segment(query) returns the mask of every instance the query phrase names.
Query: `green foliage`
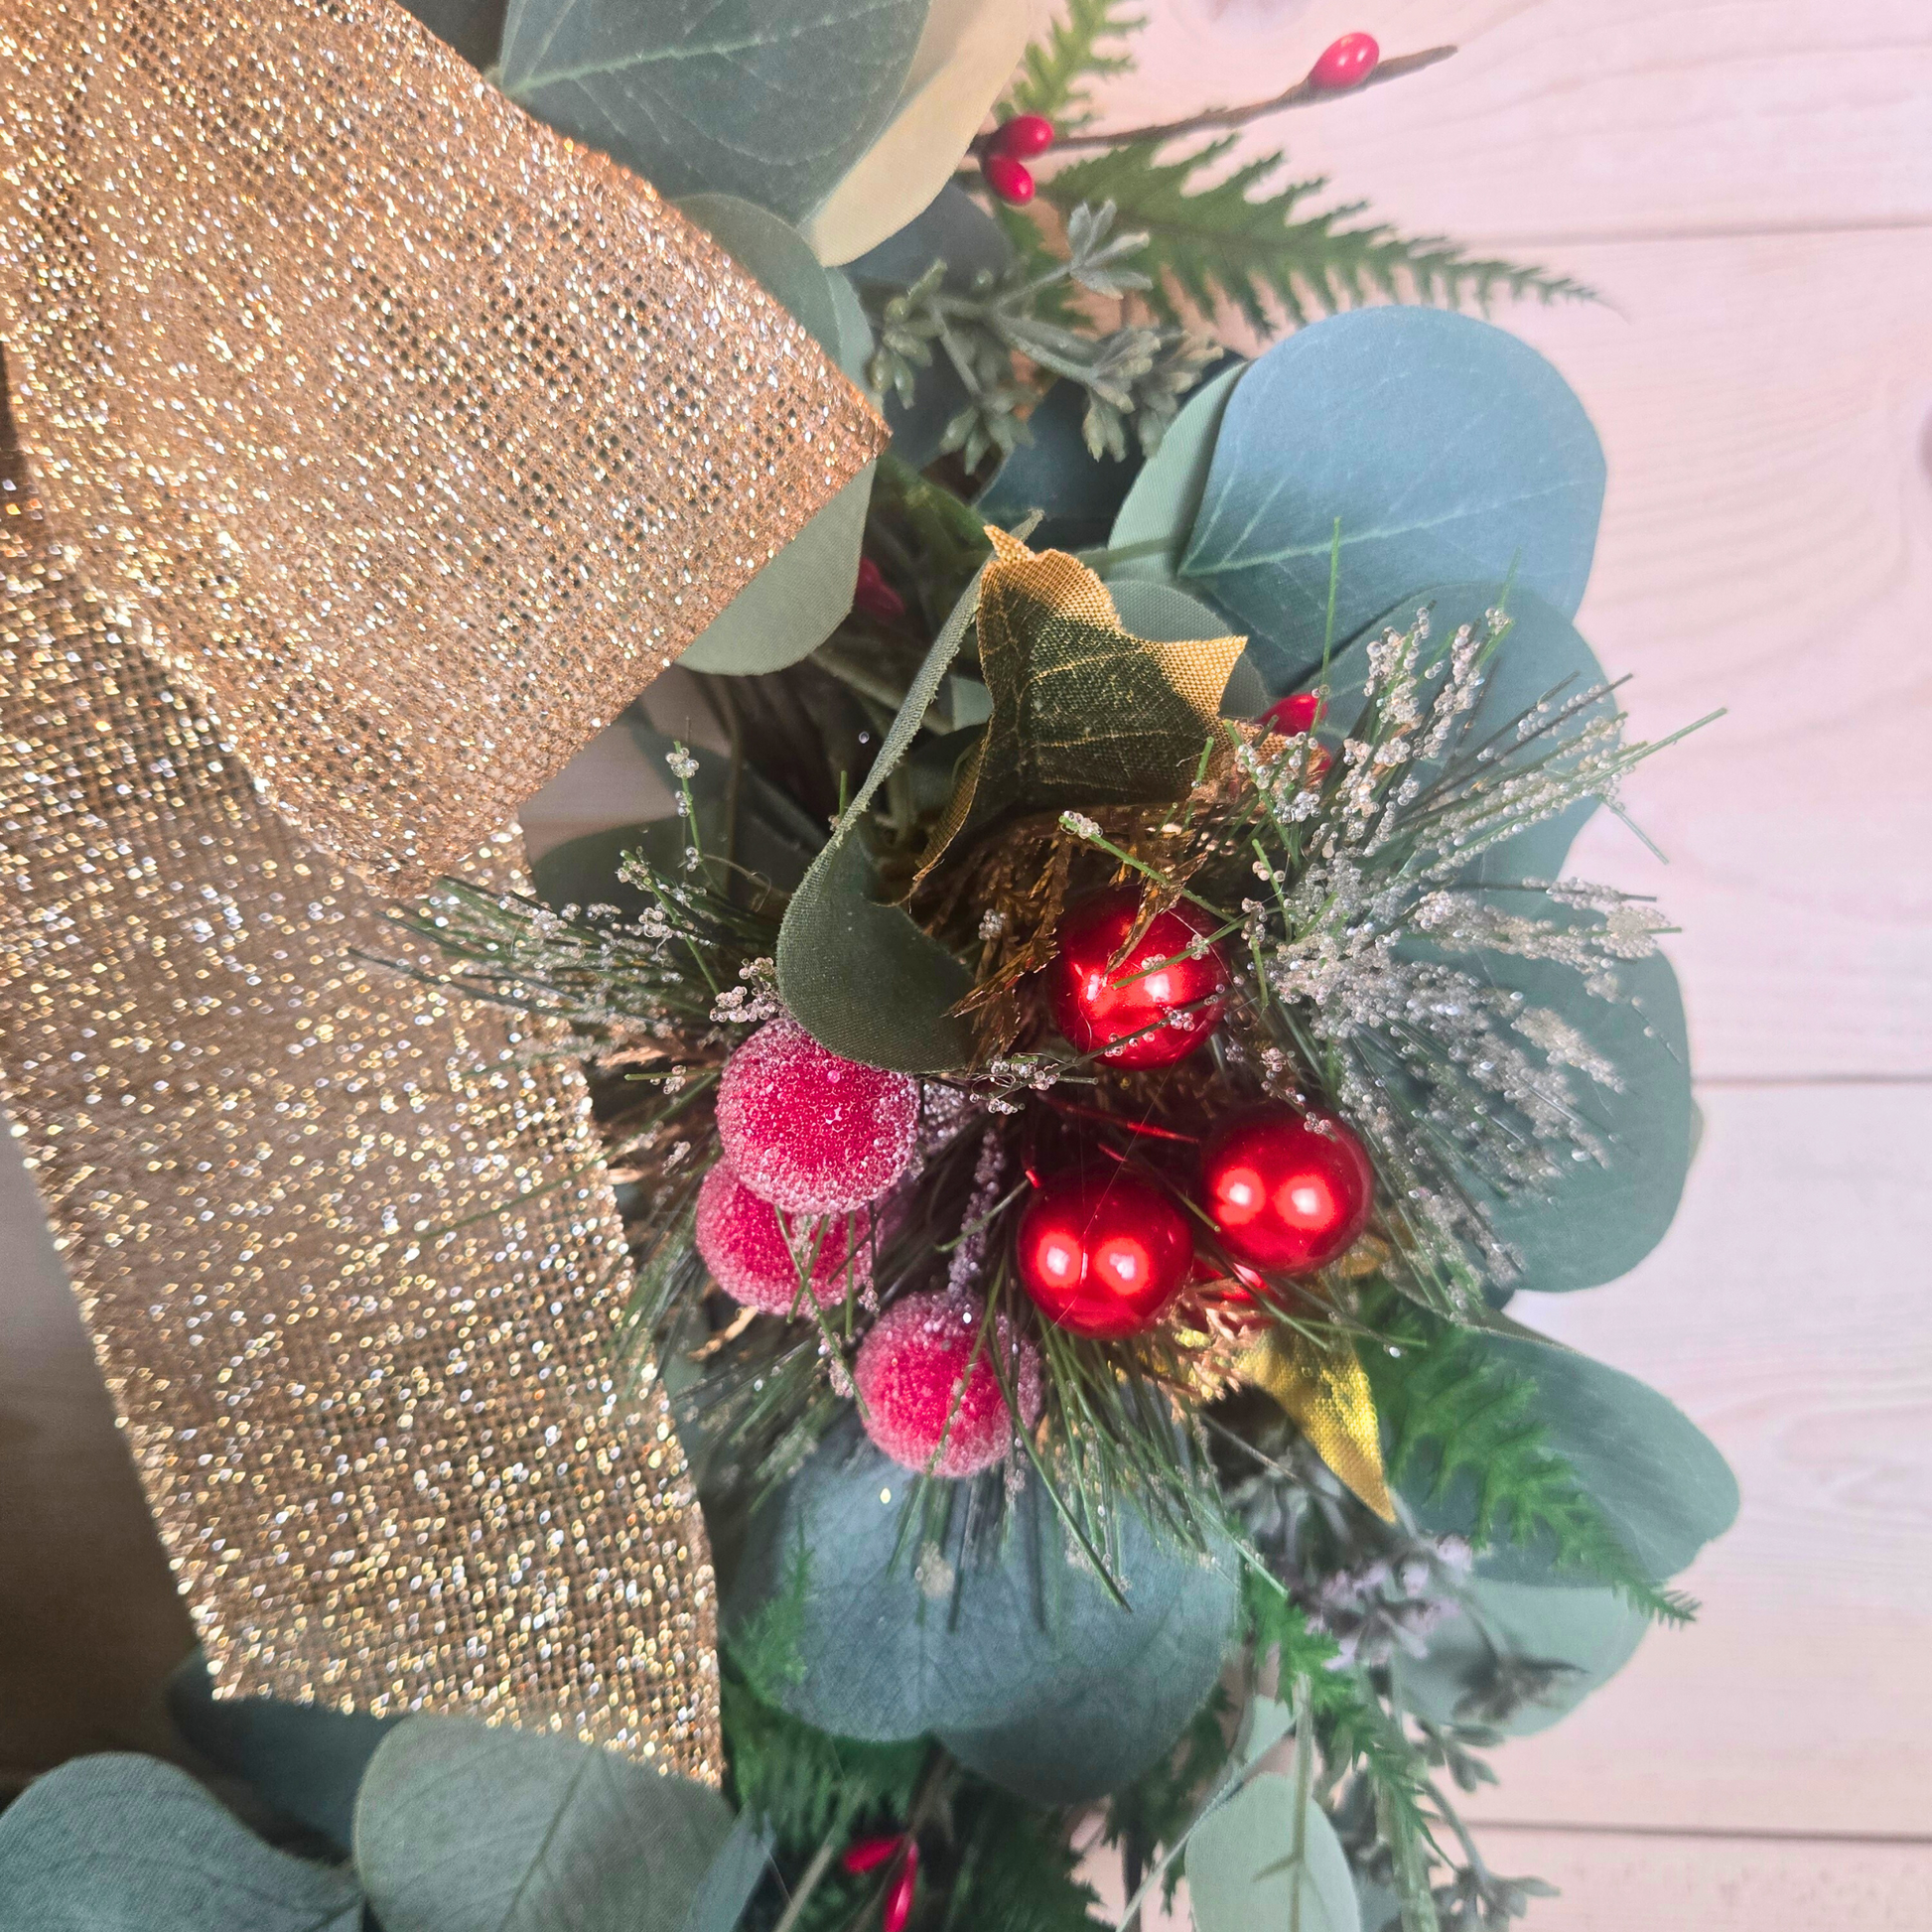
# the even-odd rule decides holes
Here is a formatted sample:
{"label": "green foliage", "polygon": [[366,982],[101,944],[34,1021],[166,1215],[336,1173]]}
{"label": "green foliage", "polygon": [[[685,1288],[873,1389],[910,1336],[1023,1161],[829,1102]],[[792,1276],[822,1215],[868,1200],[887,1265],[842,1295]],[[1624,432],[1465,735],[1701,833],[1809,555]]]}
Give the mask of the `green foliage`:
{"label": "green foliage", "polygon": [[1044,41],[1028,48],[1022,76],[997,111],[1001,121],[1024,112],[1046,117],[1064,132],[1085,125],[1092,119],[1087,83],[1133,70],[1134,59],[1119,45],[1145,26],[1145,16],[1127,11],[1133,0],[1068,0],[1066,14],[1052,25]]}
{"label": "green foliage", "polygon": [[1170,323],[1180,320],[1173,291],[1205,316],[1229,301],[1263,334],[1275,333],[1274,303],[1295,323],[1378,298],[1484,307],[1497,296],[1589,299],[1589,289],[1544,269],[1471,256],[1440,237],[1404,237],[1382,222],[1348,226],[1365,205],[1355,203],[1305,214],[1302,206],[1327,186],[1324,178],[1286,183],[1257,196],[1286,166],[1279,152],[1241,163],[1219,180],[1208,179],[1235,142],[1230,134],[1173,160],[1161,159],[1161,143],[1134,143],[1073,162],[1040,181],[1039,198],[1067,215],[1082,204],[1114,203],[1123,225],[1149,237],[1134,263],[1153,279],[1144,300]]}
{"label": "green foliage", "polygon": [[1471,1477],[1475,1490],[1474,1536],[1479,1546],[1498,1539],[1524,1544],[1547,1539],[1557,1568],[1599,1581],[1657,1620],[1689,1622],[1697,1604],[1681,1592],[1660,1588],[1616,1533],[1569,1460],[1553,1447],[1550,1430],[1537,1415],[1537,1385],[1498,1358],[1487,1337],[1405,1309],[1391,1312],[1387,1330],[1400,1352],[1367,1351],[1368,1366],[1387,1440],[1386,1461],[1392,1483],[1424,1473],[1429,1496],[1443,1497],[1459,1475]]}
{"label": "green foliage", "polygon": [[1058,1818],[1001,1792],[989,1792],[978,1806],[961,1844],[957,1874],[941,1926],[952,1932],[1093,1932],[1089,1908],[1098,1903],[1097,1894],[1077,1876],[1065,1827]]}

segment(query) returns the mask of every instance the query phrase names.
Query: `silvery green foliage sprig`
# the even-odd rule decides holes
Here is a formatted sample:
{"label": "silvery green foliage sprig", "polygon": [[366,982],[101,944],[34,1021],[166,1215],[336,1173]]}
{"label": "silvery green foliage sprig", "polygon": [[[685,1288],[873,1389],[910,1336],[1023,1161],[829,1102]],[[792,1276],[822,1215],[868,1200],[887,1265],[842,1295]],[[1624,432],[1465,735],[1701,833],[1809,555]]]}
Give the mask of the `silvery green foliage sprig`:
{"label": "silvery green foliage sprig", "polygon": [[1088,392],[1083,434],[1091,455],[1124,458],[1130,433],[1150,455],[1214,350],[1179,329],[1134,324],[1103,332],[1070,328],[1055,315],[1070,287],[1107,300],[1147,287],[1146,277],[1124,265],[1147,237],[1116,231],[1113,204],[1076,207],[1067,224],[1067,259],[1024,258],[999,274],[982,269],[964,290],[947,283],[945,262],[935,260],[910,287],[880,300],[872,311],[879,341],[867,374],[875,389],[911,403],[918,373],[943,353],[970,397],[946,428],[941,449],[958,452],[970,470],[995,450],[1005,455],[1027,438],[1024,413],[1037,397],[1016,368],[1016,355],[1051,375],[1077,382]]}

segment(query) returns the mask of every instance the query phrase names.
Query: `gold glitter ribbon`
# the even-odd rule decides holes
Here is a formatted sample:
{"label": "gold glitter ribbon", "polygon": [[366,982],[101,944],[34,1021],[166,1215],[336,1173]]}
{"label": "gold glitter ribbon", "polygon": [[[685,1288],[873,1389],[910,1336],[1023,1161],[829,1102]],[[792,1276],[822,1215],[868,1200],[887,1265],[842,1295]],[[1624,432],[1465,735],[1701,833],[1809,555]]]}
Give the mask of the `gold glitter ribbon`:
{"label": "gold glitter ribbon", "polygon": [[494,884],[512,878],[513,810],[663,666],[882,445],[884,426],[787,315],[637,180],[539,128],[389,0],[7,0],[0,8],[0,328],[19,416],[0,481],[0,1078],[220,1693],[267,1693],[383,1713],[450,1710],[576,1735],[714,1782],[720,1775],[713,1585],[701,1522],[661,1389],[621,1394],[604,1366],[628,1263],[579,1076],[544,1059],[541,1032],[351,960],[404,950],[364,873],[399,893],[454,869]]}
{"label": "gold glitter ribbon", "polygon": [[13,366],[19,435],[50,513],[100,594],[130,599],[149,646],[213,715],[272,801],[320,848],[414,891],[494,835],[885,444],[884,424],[790,316],[638,179],[539,126],[390,0],[7,0],[0,4],[0,333]]}
{"label": "gold glitter ribbon", "polygon": [[1269,1394],[1298,1426],[1325,1464],[1358,1499],[1387,1522],[1396,1518],[1387,1485],[1381,1449],[1379,1422],[1368,1380],[1352,1345],[1345,1338],[1322,1344],[1298,1331],[1273,1325],[1233,1363],[1234,1375]]}

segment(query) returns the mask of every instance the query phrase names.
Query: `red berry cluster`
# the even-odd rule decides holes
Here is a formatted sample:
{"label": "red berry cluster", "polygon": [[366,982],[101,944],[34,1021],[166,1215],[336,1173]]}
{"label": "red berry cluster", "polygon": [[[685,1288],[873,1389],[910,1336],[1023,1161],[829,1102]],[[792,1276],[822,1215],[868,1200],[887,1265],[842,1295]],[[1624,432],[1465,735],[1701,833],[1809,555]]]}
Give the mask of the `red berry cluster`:
{"label": "red berry cluster", "polygon": [[1004,122],[996,131],[982,161],[982,174],[995,195],[1010,205],[1023,206],[1033,199],[1036,189],[1034,174],[1025,164],[1048,150],[1056,137],[1052,124],[1041,115],[1020,114]]}

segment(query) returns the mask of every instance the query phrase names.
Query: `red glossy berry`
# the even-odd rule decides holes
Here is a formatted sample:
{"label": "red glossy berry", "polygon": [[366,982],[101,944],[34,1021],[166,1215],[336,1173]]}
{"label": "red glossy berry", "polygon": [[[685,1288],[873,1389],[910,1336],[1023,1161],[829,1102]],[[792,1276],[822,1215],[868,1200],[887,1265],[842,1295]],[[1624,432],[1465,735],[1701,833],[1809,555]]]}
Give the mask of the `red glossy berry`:
{"label": "red glossy berry", "polygon": [[906,1842],[905,1833],[889,1833],[863,1838],[854,1842],[840,1860],[844,1870],[853,1875],[865,1875],[893,1859]]}
{"label": "red glossy berry", "polygon": [[1373,1170],[1355,1135],[1338,1121],[1301,1116],[1285,1106],[1269,1105],[1238,1116],[1219,1131],[1204,1150],[1201,1200],[1229,1254],[1260,1268],[1294,1274],[1314,1271],[1339,1257],[1361,1234],[1373,1200]]}
{"label": "red glossy berry", "polygon": [[1379,45],[1373,37],[1365,33],[1356,32],[1342,36],[1325,49],[1315,62],[1308,76],[1310,84],[1321,90],[1344,90],[1361,84],[1373,73],[1380,61]]}
{"label": "red glossy berry", "polygon": [[1122,1169],[1060,1174],[1044,1181],[1021,1219],[1017,1237],[1017,1266],[1023,1286],[1048,1319],[1071,1332],[1103,1340],[1131,1335],[1152,1325],[1185,1281],[1194,1252],[1185,1216],[1159,1188]]}
{"label": "red glossy berry", "polygon": [[1218,1022],[1229,977],[1224,955],[1210,942],[1194,957],[1210,928],[1196,911],[1181,905],[1158,915],[1124,958],[1117,958],[1139,914],[1139,889],[1128,887],[1105,892],[1076,905],[1062,918],[1056,936],[1057,954],[1048,968],[1048,994],[1055,1025],[1080,1053],[1097,1053],[1110,1065],[1128,1068],[1166,1066],[1182,1059],[1204,1041]]}
{"label": "red glossy berry", "polygon": [[831,1053],[787,1016],[772,1021],[735,1049],[720,1079],[716,1119],[725,1157],[747,1188],[787,1211],[814,1215],[845,1212],[877,1198],[898,1178],[910,1159],[919,1106],[919,1084],[905,1075],[869,1066]]}
{"label": "red glossy berry", "polygon": [[986,1334],[983,1306],[967,1297],[934,1292],[907,1296],[888,1309],[865,1339],[853,1368],[866,1433],[880,1449],[906,1467],[952,1478],[970,1475],[1001,1459],[1016,1427],[992,1356],[995,1347],[1005,1351],[1007,1371],[1026,1427],[1038,1420],[1041,1370],[1034,1344],[1017,1337],[1004,1316]]}
{"label": "red glossy berry", "polygon": [[811,1278],[813,1296],[821,1307],[834,1306],[869,1284],[871,1277],[870,1218],[865,1211],[828,1217],[820,1223],[807,1216],[789,1216],[781,1223],[778,1210],[748,1188],[726,1162],[721,1161],[709,1172],[698,1193],[694,1235],[696,1248],[719,1286],[740,1304],[773,1314],[811,1313],[799,1294],[800,1262],[815,1254]]}
{"label": "red glossy berry", "polygon": [[1264,711],[1259,721],[1272,732],[1289,737],[1299,736],[1311,731],[1325,713],[1325,705],[1318,693],[1303,692],[1290,695],[1278,700]]}
{"label": "red glossy berry", "polygon": [[995,133],[991,146],[994,152],[1023,161],[1033,159],[1049,149],[1055,138],[1055,129],[1050,121],[1037,114],[1027,113],[1016,116],[1003,123]]}
{"label": "red glossy berry", "polygon": [[876,563],[870,558],[862,558],[859,563],[853,601],[855,609],[883,621],[892,622],[903,617],[905,610],[904,600],[887,581]]}
{"label": "red glossy berry", "polygon": [[984,177],[995,195],[1010,205],[1023,206],[1035,198],[1035,184],[1032,172],[1019,160],[1008,154],[996,152],[987,155],[982,164]]}
{"label": "red glossy berry", "polygon": [[882,1917],[882,1932],[902,1932],[910,1917],[916,1883],[918,1861],[918,1847],[914,1842],[907,1845],[904,1864],[896,1878],[887,1898]]}

